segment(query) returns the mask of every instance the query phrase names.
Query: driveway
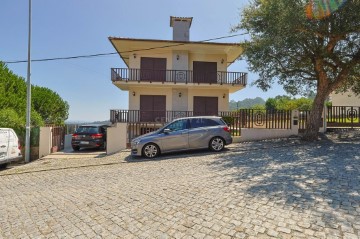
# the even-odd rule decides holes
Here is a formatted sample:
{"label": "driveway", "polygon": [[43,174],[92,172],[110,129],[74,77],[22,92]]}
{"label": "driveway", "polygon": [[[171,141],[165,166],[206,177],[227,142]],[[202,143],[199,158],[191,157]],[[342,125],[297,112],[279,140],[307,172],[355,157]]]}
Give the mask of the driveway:
{"label": "driveway", "polygon": [[360,137],[331,137],[314,143],[305,143],[295,139],[266,141],[231,145],[228,150],[220,153],[212,153],[204,151],[181,154],[165,155],[156,160],[132,159],[128,150],[111,156],[48,158],[6,170],[0,171],[0,238],[360,238],[360,158],[359,153]]}

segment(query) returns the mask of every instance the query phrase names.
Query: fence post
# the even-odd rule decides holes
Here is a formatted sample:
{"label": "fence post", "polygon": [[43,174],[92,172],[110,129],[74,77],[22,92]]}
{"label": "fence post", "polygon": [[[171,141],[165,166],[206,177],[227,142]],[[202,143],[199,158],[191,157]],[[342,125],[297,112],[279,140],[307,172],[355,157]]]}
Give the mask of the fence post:
{"label": "fence post", "polygon": [[291,113],[291,130],[293,134],[298,135],[299,133],[299,111],[297,110],[292,110]]}
{"label": "fence post", "polygon": [[327,130],[327,120],[328,108],[325,102],[324,106],[323,117],[324,123],[323,121],[324,134]]}

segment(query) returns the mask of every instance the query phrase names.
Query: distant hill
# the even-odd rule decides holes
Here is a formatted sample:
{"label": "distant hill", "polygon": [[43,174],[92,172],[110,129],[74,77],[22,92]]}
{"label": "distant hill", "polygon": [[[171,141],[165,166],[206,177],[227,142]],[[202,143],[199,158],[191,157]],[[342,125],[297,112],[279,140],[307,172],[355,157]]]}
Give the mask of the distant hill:
{"label": "distant hill", "polygon": [[235,110],[238,108],[244,108],[242,109],[250,108],[255,105],[265,105],[265,100],[260,97],[255,97],[257,98],[247,98],[241,101],[237,101],[231,100],[229,103],[229,110]]}

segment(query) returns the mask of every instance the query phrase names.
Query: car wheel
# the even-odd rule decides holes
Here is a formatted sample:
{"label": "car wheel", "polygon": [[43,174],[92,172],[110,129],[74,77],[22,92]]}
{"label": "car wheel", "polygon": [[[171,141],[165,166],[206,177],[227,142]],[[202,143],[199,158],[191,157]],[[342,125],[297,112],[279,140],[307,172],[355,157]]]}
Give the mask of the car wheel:
{"label": "car wheel", "polygon": [[159,147],[156,144],[152,143],[148,143],[150,144],[146,144],[143,148],[142,151],[142,155],[146,157],[147,158],[153,158],[159,155],[160,151]]}
{"label": "car wheel", "polygon": [[106,150],[107,144],[106,146],[106,142],[104,142],[100,149],[102,150]]}
{"label": "car wheel", "polygon": [[74,146],[72,147],[74,151],[79,151],[80,149],[80,147],[78,146]]}
{"label": "car wheel", "polygon": [[209,148],[213,151],[219,152],[220,151],[224,149],[225,142],[224,141],[221,137],[215,137],[211,139],[209,144]]}
{"label": "car wheel", "polygon": [[3,163],[5,164],[0,164],[0,169],[6,169],[8,165],[8,163]]}

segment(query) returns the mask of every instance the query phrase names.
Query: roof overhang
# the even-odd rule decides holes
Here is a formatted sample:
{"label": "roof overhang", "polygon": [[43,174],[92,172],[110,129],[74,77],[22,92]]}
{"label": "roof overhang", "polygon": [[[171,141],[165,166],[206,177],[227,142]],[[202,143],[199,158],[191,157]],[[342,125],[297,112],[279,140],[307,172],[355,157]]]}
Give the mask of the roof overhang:
{"label": "roof overhang", "polygon": [[127,66],[129,66],[129,56],[134,54],[149,53],[164,53],[174,51],[187,51],[194,54],[227,54],[227,66],[231,65],[243,52],[243,47],[238,43],[221,43],[207,42],[185,41],[160,40],[144,39],[121,38],[113,37],[109,37],[110,41],[116,50]]}

